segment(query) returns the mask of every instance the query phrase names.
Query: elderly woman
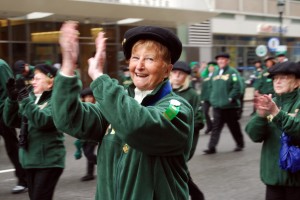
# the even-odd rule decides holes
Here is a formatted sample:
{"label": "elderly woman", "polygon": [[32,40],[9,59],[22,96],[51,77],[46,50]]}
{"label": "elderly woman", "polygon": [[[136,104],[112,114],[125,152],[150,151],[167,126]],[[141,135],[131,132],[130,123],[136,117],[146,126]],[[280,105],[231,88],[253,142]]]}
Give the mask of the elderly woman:
{"label": "elderly woman", "polygon": [[173,93],[168,78],[173,65],[180,57],[182,45],[176,35],[166,29],[150,26],[132,28],[125,33],[123,43],[123,49],[125,56],[129,63],[129,70],[133,83],[126,91],[117,81],[104,74],[106,40],[103,33],[99,33],[96,42],[96,52],[95,57],[89,59],[89,74],[93,81],[90,86],[96,99],[96,104],[87,104],[79,100],[80,84],[78,78],[75,74],[75,64],[78,54],[78,37],[77,24],[73,22],[66,22],[61,29],[60,43],[63,57],[63,62],[60,74],[56,77],[54,90],[53,103],[56,104],[53,108],[55,122],[58,128],[71,135],[78,138],[92,140],[99,142],[99,146],[97,154],[97,190],[95,199],[112,199],[125,200],[136,199],[151,200],[156,199],[181,200],[189,198],[187,182],[188,178],[188,171],[186,163],[192,143],[193,127],[193,111],[191,106],[183,99]]}
{"label": "elderly woman", "polygon": [[29,196],[31,200],[51,200],[57,183],[63,171],[65,163],[65,156],[64,137],[63,133],[57,130],[53,122],[51,104],[51,97],[54,80],[57,69],[47,64],[39,64],[35,66],[34,77],[32,81],[32,95],[28,90],[24,83],[23,83],[25,87],[21,87],[22,84],[17,80],[16,87],[13,79],[8,79],[7,88],[9,98],[6,99],[3,118],[5,123],[9,126],[19,128],[21,127],[19,157],[21,165],[26,171]]}
{"label": "elderly woman", "polygon": [[295,200],[300,199],[300,171],[295,172],[291,172],[280,167],[279,163],[281,143],[280,138],[284,131],[289,137],[290,135],[292,143],[299,146],[300,142],[300,117],[299,113],[300,105],[299,97],[300,66],[295,63],[286,61],[288,62],[279,63],[269,69],[270,76],[273,80],[273,84],[275,93],[275,96],[272,100],[271,95],[263,95],[255,98],[256,114],[246,126],[246,132],[254,142],[263,142],[261,154],[260,174],[262,182],[266,185],[266,200]]}

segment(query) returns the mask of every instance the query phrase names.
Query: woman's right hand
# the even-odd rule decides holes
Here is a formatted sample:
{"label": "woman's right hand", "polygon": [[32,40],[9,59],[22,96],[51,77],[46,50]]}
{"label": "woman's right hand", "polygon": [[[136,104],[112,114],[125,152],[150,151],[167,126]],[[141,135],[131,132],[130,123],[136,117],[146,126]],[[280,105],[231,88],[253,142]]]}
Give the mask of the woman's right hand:
{"label": "woman's right hand", "polygon": [[60,48],[61,46],[62,59],[63,57],[62,63],[61,72],[66,75],[73,76],[76,69],[76,64],[78,57],[79,47],[78,36],[79,38],[79,33],[77,29],[78,25],[78,23],[74,21],[66,21],[62,26],[60,30],[59,40]]}

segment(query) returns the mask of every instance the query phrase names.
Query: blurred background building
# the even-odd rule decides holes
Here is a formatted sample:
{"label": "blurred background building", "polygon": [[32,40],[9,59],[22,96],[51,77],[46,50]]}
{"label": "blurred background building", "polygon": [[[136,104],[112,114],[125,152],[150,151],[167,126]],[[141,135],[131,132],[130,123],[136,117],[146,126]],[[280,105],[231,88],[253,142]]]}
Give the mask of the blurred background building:
{"label": "blurred background building", "polygon": [[134,26],[145,25],[156,25],[168,28],[175,32],[183,42],[184,48],[181,59],[190,62],[207,62],[213,59],[218,52],[223,51],[230,53],[232,66],[241,68],[247,71],[246,76],[253,70],[253,61],[258,58],[256,50],[259,45],[264,45],[268,47],[267,51],[260,54],[262,59],[264,54],[270,55],[275,54],[274,48],[270,47],[270,40],[275,41],[276,45],[285,45],[287,49],[287,55],[290,60],[299,61],[300,55],[300,1],[278,0],[188,0],[184,1],[178,0],[50,0],[2,0],[0,10],[0,58],[4,59],[11,65],[17,60],[22,59],[33,65],[46,61],[53,64],[62,62],[58,40],[58,32],[63,21],[70,20],[75,20],[79,22],[80,40],[80,54],[78,65],[84,85],[89,84],[90,80],[87,75],[87,59],[93,55],[95,51],[93,40],[99,31],[105,31],[108,38],[106,72],[111,76],[117,78],[121,66],[126,65],[122,51],[121,41],[125,31]]}

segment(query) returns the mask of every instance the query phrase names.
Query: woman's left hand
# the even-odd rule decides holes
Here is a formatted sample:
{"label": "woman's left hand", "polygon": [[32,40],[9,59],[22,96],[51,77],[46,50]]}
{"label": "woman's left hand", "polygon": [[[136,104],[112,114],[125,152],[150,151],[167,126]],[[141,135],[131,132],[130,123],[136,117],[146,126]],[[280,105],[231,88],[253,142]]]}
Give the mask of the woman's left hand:
{"label": "woman's left hand", "polygon": [[96,47],[96,52],[95,56],[89,59],[88,62],[89,66],[88,73],[92,80],[94,80],[96,79],[103,74],[105,61],[106,59],[106,39],[108,38],[104,38],[104,34],[105,35],[103,32],[99,32],[99,33],[95,41]]}

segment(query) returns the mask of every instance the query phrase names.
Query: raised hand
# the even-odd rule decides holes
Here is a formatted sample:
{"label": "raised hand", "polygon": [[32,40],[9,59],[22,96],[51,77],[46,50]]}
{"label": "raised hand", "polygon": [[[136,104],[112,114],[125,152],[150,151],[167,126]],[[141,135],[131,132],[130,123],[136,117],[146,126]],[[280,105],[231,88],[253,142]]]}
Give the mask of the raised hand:
{"label": "raised hand", "polygon": [[60,44],[63,60],[61,70],[64,74],[69,75],[74,75],[74,70],[75,72],[76,67],[75,63],[77,62],[79,49],[79,43],[78,41],[79,33],[77,29],[78,25],[78,23],[74,21],[66,21],[62,26],[60,30],[59,44]]}
{"label": "raised hand", "polygon": [[104,38],[104,34],[105,35],[103,32],[99,32],[97,37],[95,41],[96,48],[96,52],[94,57],[90,58],[88,61],[89,66],[88,73],[90,77],[94,80],[103,74],[104,66],[106,58],[106,39],[108,38]]}
{"label": "raised hand", "polygon": [[279,111],[279,109],[275,103],[272,99],[272,95],[271,94],[269,95],[262,95],[258,97],[256,97],[255,104],[255,106],[257,110],[257,114],[262,117],[266,117],[267,115],[271,114],[275,116]]}

